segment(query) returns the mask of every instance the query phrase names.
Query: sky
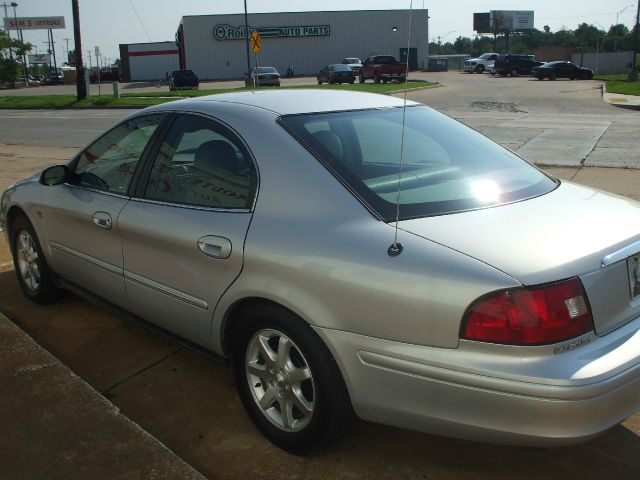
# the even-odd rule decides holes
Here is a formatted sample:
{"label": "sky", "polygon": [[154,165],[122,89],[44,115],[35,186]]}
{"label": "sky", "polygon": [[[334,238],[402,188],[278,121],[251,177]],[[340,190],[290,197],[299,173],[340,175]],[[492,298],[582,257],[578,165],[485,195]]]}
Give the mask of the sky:
{"label": "sky", "polygon": [[[182,15],[242,13],[244,9],[244,0],[79,0],[82,37],[83,59],[88,61],[88,51],[98,46],[105,61],[119,58],[119,43],[140,43],[173,40]],[[619,22],[631,28],[634,23],[638,0],[612,0],[605,2],[598,0],[521,0],[483,1],[459,0],[453,1],[413,0],[413,8],[429,8],[429,39],[441,37],[442,42],[453,41],[459,36],[473,37],[473,13],[494,10],[534,10],[535,27],[541,30],[544,25],[549,25],[553,32],[564,27],[574,29],[583,22],[608,30],[609,26],[615,24],[618,11]],[[251,24],[250,13],[370,9],[377,10],[410,8],[411,0],[246,0]],[[16,13],[18,17],[50,16],[64,16],[67,29],[53,30],[58,64],[67,52],[67,37],[69,49],[74,49],[71,0],[17,0]],[[47,30],[23,31],[25,41],[34,44],[38,53],[47,53]],[[13,9],[9,6],[7,13],[13,17]],[[11,0],[1,0],[10,5]],[[0,16],[5,12],[0,7]]]}

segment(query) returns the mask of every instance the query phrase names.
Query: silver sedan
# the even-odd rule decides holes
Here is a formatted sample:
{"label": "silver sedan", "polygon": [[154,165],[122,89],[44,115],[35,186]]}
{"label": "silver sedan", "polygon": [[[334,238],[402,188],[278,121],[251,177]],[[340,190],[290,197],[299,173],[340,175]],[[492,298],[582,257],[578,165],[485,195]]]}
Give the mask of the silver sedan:
{"label": "silver sedan", "polygon": [[38,303],[52,302],[66,290],[110,304],[125,314],[181,337],[190,345],[230,360],[241,400],[255,425],[276,445],[300,455],[321,447],[345,433],[354,418],[463,438],[519,445],[562,445],[590,439],[640,410],[640,204],[551,177],[479,134],[422,105],[385,96],[334,91],[261,91],[228,94],[170,103],[137,112],[82,149],[68,165],[51,166],[38,175],[11,186],[2,196],[0,220],[13,254],[18,279],[26,296]]}

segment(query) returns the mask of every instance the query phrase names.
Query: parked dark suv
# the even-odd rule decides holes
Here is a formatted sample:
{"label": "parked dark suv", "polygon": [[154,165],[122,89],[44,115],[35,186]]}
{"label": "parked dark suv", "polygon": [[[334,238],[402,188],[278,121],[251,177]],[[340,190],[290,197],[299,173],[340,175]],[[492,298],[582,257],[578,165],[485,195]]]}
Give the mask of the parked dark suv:
{"label": "parked dark suv", "polygon": [[501,54],[495,59],[494,68],[495,73],[504,76],[509,75],[513,76],[526,75],[530,75],[532,68],[543,64],[544,63],[539,61],[532,55],[510,54]]}
{"label": "parked dark suv", "polygon": [[171,91],[183,89],[199,89],[199,80],[196,74],[191,70],[185,69],[183,70],[173,71],[169,83],[169,90]]}

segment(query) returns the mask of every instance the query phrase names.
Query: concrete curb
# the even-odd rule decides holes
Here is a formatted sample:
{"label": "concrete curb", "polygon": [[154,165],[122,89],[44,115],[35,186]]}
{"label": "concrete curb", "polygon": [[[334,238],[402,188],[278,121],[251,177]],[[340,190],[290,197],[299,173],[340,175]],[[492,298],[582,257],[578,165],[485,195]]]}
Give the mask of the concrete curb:
{"label": "concrete curb", "polygon": [[11,454],[3,459],[3,478],[40,478],[63,479],[108,478],[201,479],[205,478],[153,436],[123,414],[109,401],[33,340],[29,335],[0,312],[0,389],[3,407],[0,411],[0,423],[3,427],[3,433],[0,437],[0,451]]}
{"label": "concrete curb", "polygon": [[606,91],[606,81],[603,81],[602,88],[602,100],[606,103],[620,108],[624,108],[634,110],[640,110],[640,96],[610,93]]}

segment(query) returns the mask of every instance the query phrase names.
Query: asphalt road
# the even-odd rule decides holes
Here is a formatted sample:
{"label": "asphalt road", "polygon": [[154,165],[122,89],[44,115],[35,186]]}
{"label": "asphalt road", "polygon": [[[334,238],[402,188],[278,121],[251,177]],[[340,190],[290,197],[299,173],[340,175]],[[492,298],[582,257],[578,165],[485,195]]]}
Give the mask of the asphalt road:
{"label": "asphalt road", "polygon": [[[443,87],[407,93],[407,98],[424,103],[474,128],[516,152],[530,162],[542,165],[623,167],[640,169],[640,116],[638,112],[616,107],[601,101],[601,81],[541,81],[528,77],[507,78],[455,72],[429,73],[417,72],[412,77],[442,82]],[[135,110],[45,110],[5,110],[0,118],[0,143],[31,146],[82,147],[112,124]],[[314,83],[314,78],[284,79],[285,83]],[[232,87],[240,82],[216,82],[208,85]],[[32,91],[67,87],[36,87]],[[143,90],[156,87],[139,87]]]}
{"label": "asphalt road", "polygon": [[[640,446],[640,415],[636,415],[595,440],[579,446],[548,450],[495,446],[445,438],[361,422],[345,440],[319,456],[304,459],[288,455],[267,443],[250,423],[235,392],[229,370],[185,350],[174,343],[71,295],[54,305],[40,306],[27,301],[18,288],[5,241],[0,240],[0,309],[65,365],[110,401],[124,414],[209,478],[374,479],[485,480],[507,478],[518,480],[553,479],[633,480],[640,478],[640,466],[636,459]],[[444,74],[434,78],[448,83],[446,87],[410,93],[407,98],[422,101],[484,132],[521,153],[549,150],[551,156],[560,151],[575,167],[555,170],[551,173],[639,199],[640,170],[581,168],[596,151],[611,165],[619,159],[620,149],[638,164],[637,136],[640,115],[607,105],[599,99],[597,82],[536,82],[525,78],[505,79],[474,75]],[[3,111],[0,122],[0,166],[0,184],[30,174],[48,163],[62,162],[101,131],[130,112],[124,111]],[[75,450],[58,452],[52,442],[54,431],[36,435],[26,434],[0,442],[0,462],[9,478],[38,478],[37,469],[72,462],[83,465],[82,457],[71,459]],[[3,412],[15,431],[30,423],[27,397],[22,410]],[[576,139],[589,138],[589,155],[585,155]],[[117,458],[118,438],[113,438],[114,450],[106,453]],[[85,425],[65,425],[70,432]],[[560,146],[572,143],[573,149],[562,150]],[[0,382],[0,406],[4,394]],[[56,478],[55,471],[48,470],[50,478]]]}

